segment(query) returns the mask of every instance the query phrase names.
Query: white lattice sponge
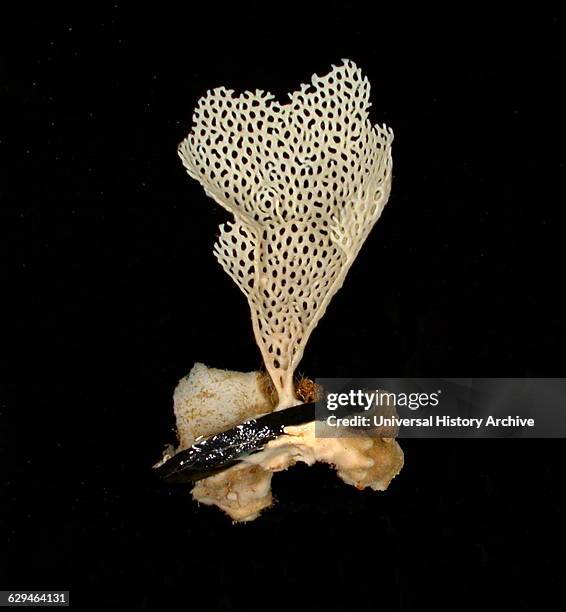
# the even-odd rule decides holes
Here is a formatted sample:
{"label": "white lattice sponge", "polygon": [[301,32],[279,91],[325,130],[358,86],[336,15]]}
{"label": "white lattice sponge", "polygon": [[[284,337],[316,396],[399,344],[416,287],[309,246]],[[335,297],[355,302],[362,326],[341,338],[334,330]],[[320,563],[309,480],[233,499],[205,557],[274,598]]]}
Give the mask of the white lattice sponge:
{"label": "white lattice sponge", "polygon": [[289,95],[290,102],[283,105],[276,102],[273,95],[259,90],[237,94],[222,87],[208,92],[199,102],[193,116],[193,129],[179,147],[179,153],[190,176],[199,181],[208,195],[233,214],[234,220],[221,226],[221,233],[214,249],[217,259],[247,297],[250,306],[254,332],[266,366],[279,395],[278,409],[299,403],[294,394],[293,373],[301,358],[308,338],[322,316],[331,298],[342,285],[347,272],[388,199],[392,169],[391,147],[393,132],[385,126],[372,125],[368,117],[370,84],[353,62],[345,60],[324,77],[313,76],[310,83]]}

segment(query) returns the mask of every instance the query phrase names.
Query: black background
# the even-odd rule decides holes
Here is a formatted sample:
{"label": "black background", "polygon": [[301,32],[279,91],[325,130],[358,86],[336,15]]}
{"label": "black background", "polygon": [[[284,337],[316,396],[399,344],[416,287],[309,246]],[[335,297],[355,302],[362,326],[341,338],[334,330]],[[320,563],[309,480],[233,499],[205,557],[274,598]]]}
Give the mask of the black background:
{"label": "black background", "polygon": [[311,377],[413,376],[476,377],[564,376],[563,224],[564,122],[564,22],[551,13],[494,14],[492,10],[469,9],[417,12],[406,4],[404,16],[393,18],[380,2],[364,5],[331,2],[315,4],[245,4],[180,9],[163,3],[147,8],[121,3],[20,8],[2,20],[2,147],[6,162],[0,184],[6,271],[0,447],[1,484],[0,589],[70,589],[75,609],[185,609],[232,610],[283,605],[290,609],[322,608],[416,610],[429,605],[462,609],[498,602],[504,610],[535,610],[558,592],[564,577],[564,448],[562,440],[404,440],[406,466],[386,493],[360,492],[341,483],[326,466],[298,467],[273,479],[278,503],[253,524],[234,525],[216,509],[196,506],[187,492],[157,483],[150,470],[166,442],[173,442],[172,390],[196,360],[221,368],[251,370],[261,367],[245,300],[211,255],[218,225],[228,217],[184,172],[175,148],[190,129],[192,109],[207,89],[222,85],[238,90],[264,88],[283,100],[287,92],[346,57],[358,63],[372,83],[372,120],[389,124],[395,132],[393,189],[388,205],[308,345],[299,371]]}

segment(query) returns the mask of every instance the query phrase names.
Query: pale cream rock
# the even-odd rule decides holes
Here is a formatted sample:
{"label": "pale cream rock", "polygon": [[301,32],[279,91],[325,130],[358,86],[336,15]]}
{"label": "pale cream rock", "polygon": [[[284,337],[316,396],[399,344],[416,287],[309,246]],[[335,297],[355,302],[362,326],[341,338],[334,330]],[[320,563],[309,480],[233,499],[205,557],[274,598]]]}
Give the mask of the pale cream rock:
{"label": "pale cream rock", "polygon": [[[310,465],[318,461],[333,465],[342,481],[361,489],[369,487],[375,490],[385,490],[403,466],[403,453],[395,440],[364,437],[354,438],[316,438],[314,422],[299,426],[287,427],[283,436],[269,443],[263,451],[251,455],[236,466],[198,482],[191,492],[195,500],[204,504],[218,506],[235,521],[255,520],[261,511],[272,504],[271,481],[274,472],[284,470],[298,462]],[[199,437],[212,435],[273,409],[273,403],[266,392],[263,375],[254,372],[244,373],[213,369],[199,363],[179,383],[174,395],[174,406],[180,443],[175,453],[188,447]]]}
{"label": "pale cream rock", "polygon": [[174,411],[176,419],[179,442],[178,451],[190,447],[199,436],[207,437],[223,431],[254,416],[273,411],[273,404],[261,383],[262,377],[258,372],[243,373],[210,368],[201,363],[196,363],[188,375],[179,382],[174,393]]}

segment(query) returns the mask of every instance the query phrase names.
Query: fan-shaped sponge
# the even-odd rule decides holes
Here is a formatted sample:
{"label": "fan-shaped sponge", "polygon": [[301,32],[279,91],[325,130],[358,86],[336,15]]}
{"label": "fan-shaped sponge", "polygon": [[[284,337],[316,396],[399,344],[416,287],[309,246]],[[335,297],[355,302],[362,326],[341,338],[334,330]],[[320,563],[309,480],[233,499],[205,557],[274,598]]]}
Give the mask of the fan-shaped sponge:
{"label": "fan-shaped sponge", "polygon": [[247,297],[250,306],[255,337],[279,397],[278,410],[298,403],[293,390],[293,373],[301,358],[309,336],[324,313],[331,298],[342,285],[347,272],[388,199],[392,167],[391,153],[392,133],[386,126],[372,126],[368,115],[370,84],[353,62],[345,60],[324,77],[313,76],[311,82],[290,95],[290,102],[284,105],[275,102],[272,95],[259,90],[238,95],[224,88],[215,89],[200,99],[194,114],[192,131],[179,147],[179,152],[188,173],[202,184],[208,194],[234,216],[234,221],[223,225],[215,250],[217,259]]}

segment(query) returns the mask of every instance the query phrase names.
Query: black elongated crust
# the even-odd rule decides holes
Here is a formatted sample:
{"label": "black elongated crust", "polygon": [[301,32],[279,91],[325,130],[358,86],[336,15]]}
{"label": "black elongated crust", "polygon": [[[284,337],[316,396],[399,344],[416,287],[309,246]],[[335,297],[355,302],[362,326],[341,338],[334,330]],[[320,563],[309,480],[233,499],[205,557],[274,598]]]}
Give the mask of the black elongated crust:
{"label": "black elongated crust", "polygon": [[194,482],[213,475],[232,466],[244,457],[263,450],[268,442],[284,434],[284,427],[307,423],[315,420],[315,402],[296,406],[283,410],[267,414],[259,418],[246,421],[230,429],[197,442],[187,449],[178,453],[163,464],[155,468],[157,475],[171,484],[178,484]]}

